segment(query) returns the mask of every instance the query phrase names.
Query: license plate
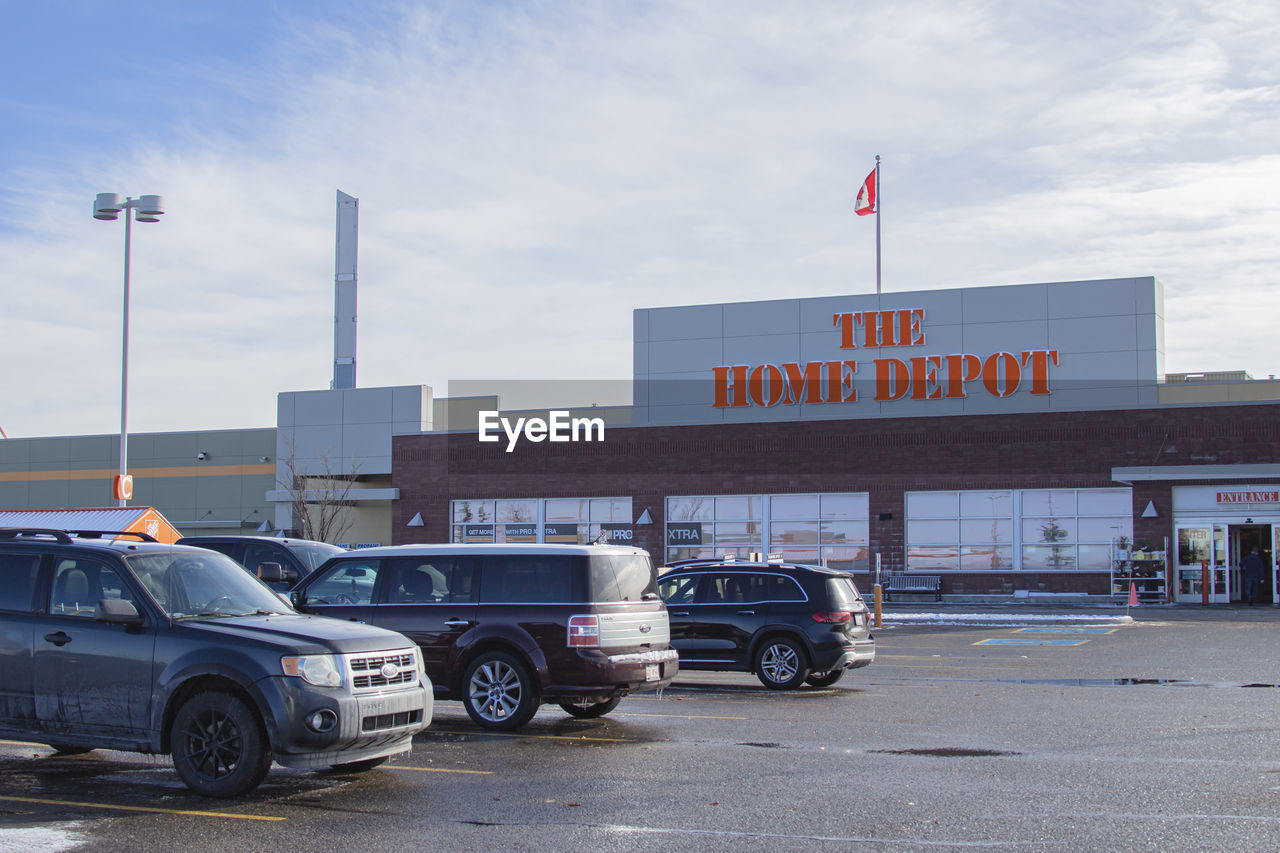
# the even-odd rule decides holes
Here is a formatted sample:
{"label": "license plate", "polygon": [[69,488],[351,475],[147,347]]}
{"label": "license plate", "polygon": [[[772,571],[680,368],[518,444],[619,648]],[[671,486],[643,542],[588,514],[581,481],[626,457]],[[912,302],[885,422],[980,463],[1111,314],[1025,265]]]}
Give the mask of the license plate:
{"label": "license plate", "polygon": [[646,681],[657,681],[660,677],[660,668],[658,664],[647,664],[645,670],[645,677]]}

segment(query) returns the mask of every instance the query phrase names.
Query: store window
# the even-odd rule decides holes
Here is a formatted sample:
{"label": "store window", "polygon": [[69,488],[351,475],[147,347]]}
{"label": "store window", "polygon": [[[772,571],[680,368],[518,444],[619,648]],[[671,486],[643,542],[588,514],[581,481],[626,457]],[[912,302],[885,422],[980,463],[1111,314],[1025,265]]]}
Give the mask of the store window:
{"label": "store window", "polygon": [[464,499],[451,501],[451,541],[457,543],[520,543],[555,542],[571,544],[587,544],[600,538],[602,531],[613,541],[631,544],[632,503],[630,498],[600,497],[586,498]]}
{"label": "store window", "polygon": [[909,572],[1033,570],[1038,571],[1109,571],[1113,542],[1132,535],[1131,489],[1047,489],[1043,490],[1016,490],[912,492],[906,493],[906,564]]}
{"label": "store window", "polygon": [[777,554],[787,561],[864,571],[869,568],[869,533],[867,493],[675,496],[666,499],[666,562],[688,559],[733,557],[746,560],[753,555]]}

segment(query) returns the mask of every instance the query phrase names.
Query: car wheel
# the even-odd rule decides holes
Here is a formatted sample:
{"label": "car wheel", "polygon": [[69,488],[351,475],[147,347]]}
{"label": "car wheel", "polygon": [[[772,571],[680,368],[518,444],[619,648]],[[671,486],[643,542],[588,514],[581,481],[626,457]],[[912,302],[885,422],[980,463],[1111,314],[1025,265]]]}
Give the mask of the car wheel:
{"label": "car wheel", "polygon": [[803,683],[810,673],[804,649],[794,640],[784,637],[775,637],[767,640],[762,644],[756,656],[755,669],[758,678],[769,689],[793,689]]}
{"label": "car wheel", "polygon": [[534,715],[540,702],[533,680],[524,665],[513,656],[503,652],[487,652],[477,657],[468,667],[463,678],[463,702],[467,712],[474,722],[485,729],[501,731],[513,730],[526,724]]}
{"label": "car wheel", "polygon": [[572,716],[579,718],[594,718],[602,716],[615,709],[621,700],[622,696],[615,696],[605,700],[596,702],[559,702],[560,707]]}
{"label": "car wheel", "polygon": [[239,697],[219,691],[197,693],[182,705],[175,716],[170,731],[170,745],[175,768],[187,787],[202,795],[212,797],[232,797],[248,792],[258,786],[268,772],[272,759],[260,721],[254,709]]}
{"label": "car wheel", "polygon": [[48,745],[56,753],[60,755],[78,755],[87,753],[93,751],[94,747],[75,746],[66,744],[50,743]]}
{"label": "car wheel", "polygon": [[332,765],[331,769],[338,772],[349,773],[362,773],[373,769],[381,765],[388,760],[389,756],[374,758]]}
{"label": "car wheel", "polygon": [[816,687],[828,687],[838,682],[847,670],[841,669],[837,669],[823,673],[812,673],[805,680],[807,684]]}

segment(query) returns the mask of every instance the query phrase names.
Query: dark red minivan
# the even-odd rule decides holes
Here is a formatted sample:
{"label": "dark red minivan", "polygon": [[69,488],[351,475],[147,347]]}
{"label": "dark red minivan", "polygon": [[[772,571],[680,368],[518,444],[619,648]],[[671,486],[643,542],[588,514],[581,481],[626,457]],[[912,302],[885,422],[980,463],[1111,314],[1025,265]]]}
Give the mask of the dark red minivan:
{"label": "dark red minivan", "polygon": [[514,544],[389,546],[351,552],[331,558],[290,593],[298,610],[385,627],[412,638],[422,650],[425,666],[439,699],[461,699],[474,722],[490,730],[511,730],[527,724],[541,703],[555,703],[576,717],[596,717],[610,712],[627,693],[667,686],[678,672],[678,653],[671,648],[668,614],[657,590],[655,570],[647,552],[638,548],[601,545]]}

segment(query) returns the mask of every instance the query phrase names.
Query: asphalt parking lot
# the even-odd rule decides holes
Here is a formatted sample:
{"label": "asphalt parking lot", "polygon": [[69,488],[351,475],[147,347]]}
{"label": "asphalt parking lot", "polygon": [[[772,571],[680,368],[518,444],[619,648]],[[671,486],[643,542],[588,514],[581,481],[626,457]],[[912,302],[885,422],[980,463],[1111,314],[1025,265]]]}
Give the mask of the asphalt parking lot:
{"label": "asphalt parking lot", "polygon": [[661,695],[631,696],[604,720],[576,720],[550,705],[523,732],[499,736],[474,728],[458,703],[440,703],[433,726],[416,739],[414,752],[363,776],[293,772],[277,767],[253,796],[223,801],[201,799],[183,788],[166,759],[102,751],[71,758],[31,744],[0,743],[0,850],[420,850],[921,850],[987,848],[1022,850],[1280,850],[1280,611],[1270,608],[1145,608],[1130,625],[1115,619],[1123,609],[1055,614],[947,608],[945,618],[924,607],[903,607],[877,635],[878,661],[829,688],[770,693],[745,674],[687,673]]}

